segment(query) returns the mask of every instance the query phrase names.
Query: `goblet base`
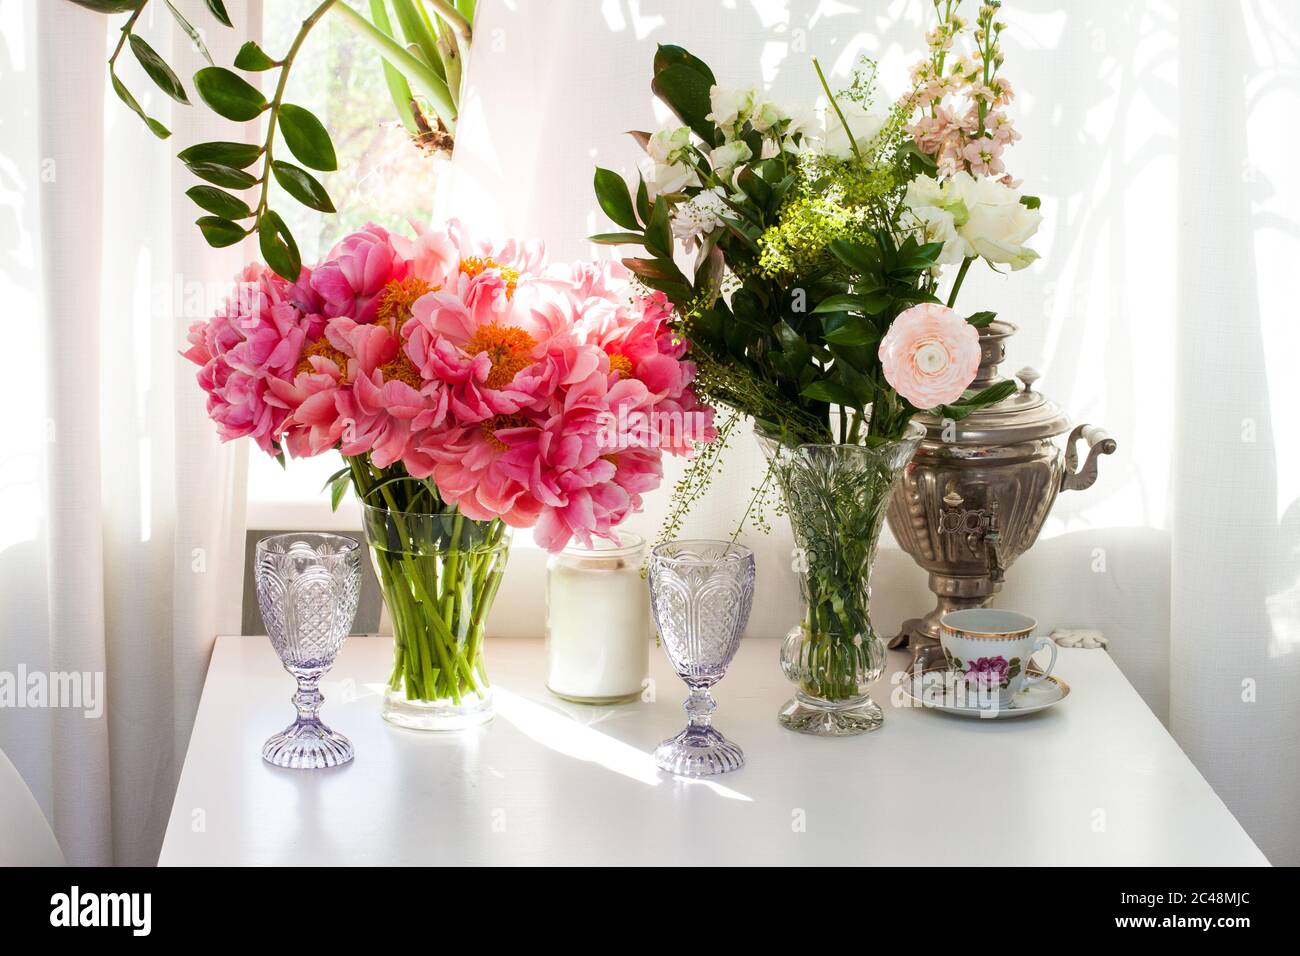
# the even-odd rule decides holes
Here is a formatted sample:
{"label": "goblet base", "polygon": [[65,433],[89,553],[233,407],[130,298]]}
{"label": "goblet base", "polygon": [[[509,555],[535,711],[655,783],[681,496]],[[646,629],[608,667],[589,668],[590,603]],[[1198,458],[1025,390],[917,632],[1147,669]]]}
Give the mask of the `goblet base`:
{"label": "goblet base", "polygon": [[332,730],[318,720],[296,721],[285,730],[272,736],[263,747],[262,756],[265,761],[279,767],[294,769],[318,769],[346,764],[354,758],[354,748],[348,738]]}
{"label": "goblet base", "polygon": [[883,712],[880,706],[867,696],[840,701],[827,701],[799,693],[782,707],[778,715],[779,723],[788,729],[805,734],[823,736],[845,736],[858,735],[878,730],[883,723]]}
{"label": "goblet base", "polygon": [[383,719],[390,724],[407,729],[423,731],[444,732],[464,730],[490,722],[494,715],[491,688],[485,688],[482,697],[472,691],[464,695],[458,703],[449,698],[431,701],[407,699],[403,689],[389,688],[385,694],[382,712]]}
{"label": "goblet base", "polygon": [[654,752],[655,764],[663,770],[679,775],[695,777],[724,773],[738,769],[744,765],[744,755],[740,747],[728,740],[713,727],[697,728],[688,727],[676,736],[661,743]]}

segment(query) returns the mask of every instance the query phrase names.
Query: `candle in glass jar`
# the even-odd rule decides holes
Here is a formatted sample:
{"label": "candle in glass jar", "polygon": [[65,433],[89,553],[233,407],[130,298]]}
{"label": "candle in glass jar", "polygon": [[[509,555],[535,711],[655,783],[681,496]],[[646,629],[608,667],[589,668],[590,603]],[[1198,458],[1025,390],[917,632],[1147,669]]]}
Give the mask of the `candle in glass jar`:
{"label": "candle in glass jar", "polygon": [[623,532],[618,543],[596,539],[590,549],[576,543],[549,558],[547,580],[547,687],[559,697],[585,703],[613,703],[634,700],[640,695],[648,675],[651,624],[647,582],[640,576],[645,542],[638,536]]}

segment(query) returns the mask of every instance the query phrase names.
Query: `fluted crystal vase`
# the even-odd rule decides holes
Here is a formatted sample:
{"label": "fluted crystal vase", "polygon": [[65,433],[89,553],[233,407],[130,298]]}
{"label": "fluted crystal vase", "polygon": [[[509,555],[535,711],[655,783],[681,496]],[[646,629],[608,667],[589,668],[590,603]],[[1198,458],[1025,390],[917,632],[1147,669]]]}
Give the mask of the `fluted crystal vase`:
{"label": "fluted crystal vase", "polygon": [[883,523],[897,479],[914,454],[924,429],[913,425],[905,438],[874,446],[839,444],[788,446],[760,438],[775,471],[797,547],[793,566],[799,574],[805,609],[803,621],[789,632],[781,647],[783,673],[798,689],[778,714],[780,722],[789,729],[808,734],[835,736],[859,734],[877,729],[883,721],[883,712],[868,691],[884,669],[886,650],[870,620],[871,574]]}
{"label": "fluted crystal vase", "polygon": [[394,629],[394,664],[384,699],[383,718],[396,725],[416,730],[461,730],[492,719],[492,694],[483,657],[486,620],[497,593],[508,556],[511,530],[500,521],[473,521],[452,508],[440,513],[403,512],[362,504],[363,522],[376,573]]}

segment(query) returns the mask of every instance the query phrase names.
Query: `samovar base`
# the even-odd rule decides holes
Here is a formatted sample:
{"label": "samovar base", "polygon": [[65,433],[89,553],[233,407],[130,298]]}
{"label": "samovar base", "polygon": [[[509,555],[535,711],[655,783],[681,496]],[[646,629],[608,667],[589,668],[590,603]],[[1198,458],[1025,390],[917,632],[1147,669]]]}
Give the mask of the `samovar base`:
{"label": "samovar base", "polygon": [[898,634],[887,643],[890,648],[910,647],[913,652],[913,666],[920,665],[922,669],[943,660],[939,637],[939,622],[942,616],[950,611],[987,606],[1001,585],[986,578],[974,579],[949,578],[931,574],[930,588],[936,595],[936,606],[923,617],[905,620]]}

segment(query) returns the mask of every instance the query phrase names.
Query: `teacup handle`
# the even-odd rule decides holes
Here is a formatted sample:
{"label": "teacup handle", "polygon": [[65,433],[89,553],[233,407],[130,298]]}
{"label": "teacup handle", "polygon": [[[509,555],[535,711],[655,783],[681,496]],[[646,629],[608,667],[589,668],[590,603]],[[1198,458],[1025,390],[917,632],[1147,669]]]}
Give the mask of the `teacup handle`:
{"label": "teacup handle", "polygon": [[[1029,656],[1030,660],[1026,665],[1026,679],[1023,686],[1027,687],[1047,679],[1054,669],[1057,658],[1057,644],[1049,637],[1040,637],[1035,641]],[[1045,647],[1050,648],[1050,659],[1049,664],[1042,674],[1036,674],[1028,673],[1028,664],[1039,649]]]}

